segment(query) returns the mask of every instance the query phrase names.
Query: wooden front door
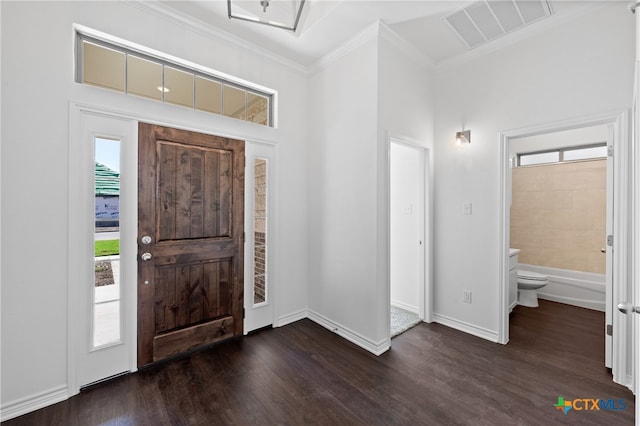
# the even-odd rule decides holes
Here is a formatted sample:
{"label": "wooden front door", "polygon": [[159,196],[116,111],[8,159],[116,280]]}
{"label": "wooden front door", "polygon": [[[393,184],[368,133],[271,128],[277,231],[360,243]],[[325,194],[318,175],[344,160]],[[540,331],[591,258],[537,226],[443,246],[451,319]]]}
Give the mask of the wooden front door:
{"label": "wooden front door", "polygon": [[138,367],[143,365],[230,337],[243,335],[243,296],[244,145],[243,141],[140,123],[139,131],[138,256]]}

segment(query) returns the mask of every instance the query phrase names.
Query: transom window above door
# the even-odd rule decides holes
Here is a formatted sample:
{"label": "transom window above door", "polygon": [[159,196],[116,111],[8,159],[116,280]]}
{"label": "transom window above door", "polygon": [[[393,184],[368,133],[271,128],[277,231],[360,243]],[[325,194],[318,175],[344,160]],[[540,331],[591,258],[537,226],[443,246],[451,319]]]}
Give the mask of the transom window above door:
{"label": "transom window above door", "polygon": [[76,30],[76,82],[104,88],[161,102],[185,107],[270,127],[274,127],[273,108],[275,92],[255,85],[219,75],[215,71],[205,72],[205,68],[197,66],[189,67],[186,61],[167,59],[149,49],[133,47],[103,39],[95,35]]}

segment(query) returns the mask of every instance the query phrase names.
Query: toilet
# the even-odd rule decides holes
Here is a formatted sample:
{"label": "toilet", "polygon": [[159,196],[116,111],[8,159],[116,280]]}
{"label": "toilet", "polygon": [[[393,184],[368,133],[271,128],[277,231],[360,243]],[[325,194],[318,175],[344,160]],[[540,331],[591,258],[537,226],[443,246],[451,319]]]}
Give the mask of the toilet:
{"label": "toilet", "polygon": [[517,269],[518,304],[527,307],[538,307],[537,290],[547,285],[549,281],[547,276],[542,274],[530,271]]}

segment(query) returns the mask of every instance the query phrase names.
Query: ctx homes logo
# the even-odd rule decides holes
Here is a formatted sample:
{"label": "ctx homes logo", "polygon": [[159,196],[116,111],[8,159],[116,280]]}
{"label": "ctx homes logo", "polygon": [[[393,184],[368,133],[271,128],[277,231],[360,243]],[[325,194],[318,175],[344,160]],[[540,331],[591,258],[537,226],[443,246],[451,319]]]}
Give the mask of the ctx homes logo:
{"label": "ctx homes logo", "polygon": [[581,411],[619,410],[626,410],[626,403],[624,399],[620,399],[616,400],[612,399],[604,399],[582,398],[571,400],[565,400],[564,397],[558,397],[557,403],[553,405],[557,409],[561,411],[566,415],[570,410]]}

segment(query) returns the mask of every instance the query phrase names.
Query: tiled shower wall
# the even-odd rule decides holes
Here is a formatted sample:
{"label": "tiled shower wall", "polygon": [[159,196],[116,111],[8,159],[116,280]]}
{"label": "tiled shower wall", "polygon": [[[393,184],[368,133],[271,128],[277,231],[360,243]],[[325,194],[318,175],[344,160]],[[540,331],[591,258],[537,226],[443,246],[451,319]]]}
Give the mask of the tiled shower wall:
{"label": "tiled shower wall", "polygon": [[605,273],[605,256],[600,250],[606,246],[606,160],[587,161],[513,168],[512,173],[511,241],[511,247],[521,249],[518,262],[528,264],[585,272]]}

